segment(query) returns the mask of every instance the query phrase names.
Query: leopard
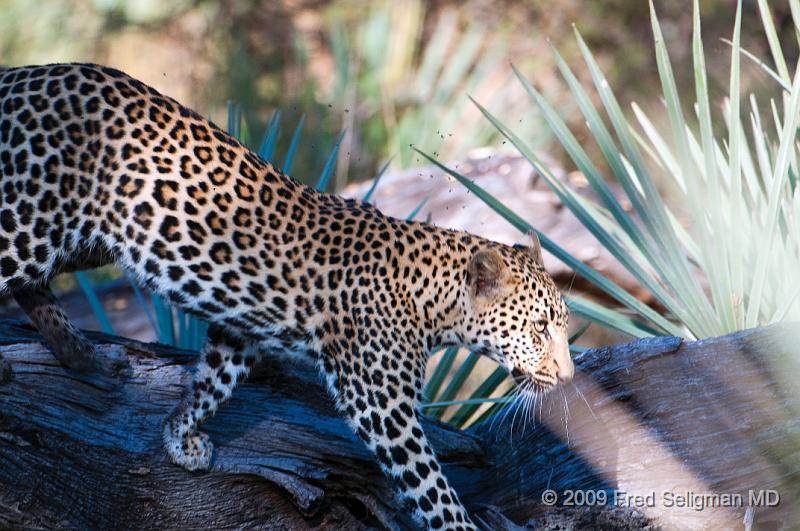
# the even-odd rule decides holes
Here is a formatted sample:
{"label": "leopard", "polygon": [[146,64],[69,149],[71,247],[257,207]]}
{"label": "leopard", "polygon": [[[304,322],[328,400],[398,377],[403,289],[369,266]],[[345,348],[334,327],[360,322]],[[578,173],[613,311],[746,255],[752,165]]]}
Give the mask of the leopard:
{"label": "leopard", "polygon": [[410,511],[417,525],[429,529],[476,529],[475,524],[453,490],[422,428],[420,410],[427,360],[436,348],[456,345],[488,357],[509,371],[518,387],[528,393],[546,392],[574,377],[567,333],[569,310],[543,263],[541,245],[534,232],[527,244],[511,246],[452,229],[387,216],[370,203],[321,192],[290,177],[204,117],[119,70],[87,62],[13,67],[0,72],[0,294],[13,296],[65,370],[96,372],[98,365],[94,344],[70,321],[48,286],[56,274],[115,264],[144,288],[210,324],[186,397],[156,430],[169,460],[189,471],[208,471],[213,461],[213,444],[198,427],[215,413],[260,360],[273,355],[307,360],[315,366],[336,407],[357,438],[367,446],[402,502],[399,510]]}

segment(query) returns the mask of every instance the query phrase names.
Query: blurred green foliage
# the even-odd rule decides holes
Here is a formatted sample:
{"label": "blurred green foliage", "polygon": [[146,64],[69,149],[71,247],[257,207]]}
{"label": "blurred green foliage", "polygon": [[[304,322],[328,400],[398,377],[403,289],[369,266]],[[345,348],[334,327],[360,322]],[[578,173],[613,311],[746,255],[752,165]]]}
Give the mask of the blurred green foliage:
{"label": "blurred green foliage", "polygon": [[[666,334],[694,339],[711,337],[759,326],[800,318],[800,287],[794,286],[800,260],[800,196],[797,192],[800,163],[797,135],[800,118],[800,68],[791,76],[784,48],[796,50],[800,40],[780,39],[767,0],[759,0],[759,13],[750,16],[763,23],[763,32],[770,45],[773,70],[769,64],[741,48],[741,28],[756,21],[742,18],[742,3],[738,5],[730,46],[729,90],[717,113],[709,97],[709,67],[701,30],[698,0],[694,0],[694,14],[691,67],[684,68],[693,74],[696,85],[693,91],[679,91],[662,26],[653,9],[651,20],[657,67],[669,130],[664,132],[636,103],[632,106],[638,125],[626,117],[612,88],[578,29],[574,32],[601,105],[595,106],[583,84],[554,47],[554,58],[607,164],[635,212],[635,218],[623,208],[607,184],[611,176],[604,175],[547,99],[519,72],[518,77],[563,148],[597,194],[599,201],[589,201],[555,177],[522,136],[476,101],[488,119],[529,160],[564,205],[664,308],[659,310],[643,303],[611,280],[562,249],[559,244],[540,234],[543,247],[621,304],[637,317],[574,298],[569,300],[571,310],[582,317],[635,336]],[[523,233],[534,230],[527,222],[473,182],[428,156]],[[748,109],[743,105],[742,56],[773,86],[766,106],[751,94]],[[660,176],[660,184],[671,184],[675,202],[665,201],[653,176]],[[795,28],[800,28],[800,0],[791,0]]]}
{"label": "blurred green foliage", "polygon": [[[393,167],[406,167],[418,163],[408,143],[446,159],[465,156],[470,149],[495,142],[497,134],[468,102],[468,94],[488,105],[504,122],[514,119],[528,142],[541,146],[549,137],[539,118],[523,112],[525,95],[511,77],[510,60],[526,72],[536,72],[532,82],[561,110],[575,109],[546,51],[549,37],[569,63],[581,55],[569,33],[570,22],[576,24],[623,100],[635,100],[646,108],[658,98],[647,88],[658,82],[647,23],[647,3],[624,0],[562,0],[555,4],[532,0],[405,1],[307,0],[79,0],[0,0],[0,64],[23,64],[68,61],[93,61],[119,67],[219,122],[224,121],[227,100],[240,102],[254,138],[260,138],[275,108],[292,124],[305,114],[304,144],[313,147],[295,166],[295,175],[302,179],[324,163],[326,151],[340,131],[345,130],[335,177],[335,186],[374,175],[383,162],[391,158]],[[725,93],[727,46],[718,40],[730,32],[734,0],[703,0],[711,98]],[[658,1],[665,37],[677,43],[672,53],[677,62],[690,57],[691,10],[682,2]],[[768,48],[757,27],[742,29],[742,46],[761,57]],[[774,5],[773,12],[779,34],[791,36],[789,5]],[[743,88],[758,92],[759,78],[747,76],[750,65],[743,65]],[[744,19],[757,14],[755,3],[745,5]],[[287,149],[291,138],[279,136],[278,149]],[[679,86],[692,86],[689,76],[677,80]],[[797,57],[797,50],[788,50],[787,60]]]}

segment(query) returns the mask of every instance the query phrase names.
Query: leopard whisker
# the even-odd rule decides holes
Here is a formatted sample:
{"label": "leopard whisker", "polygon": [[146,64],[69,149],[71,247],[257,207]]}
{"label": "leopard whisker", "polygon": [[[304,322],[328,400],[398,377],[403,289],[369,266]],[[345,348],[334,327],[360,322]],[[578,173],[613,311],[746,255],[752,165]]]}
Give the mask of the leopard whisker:
{"label": "leopard whisker", "polygon": [[533,386],[529,385],[527,395],[525,402],[525,426],[523,427],[523,431],[527,431],[528,425],[528,420],[533,416],[533,427],[536,427],[536,415],[531,414],[536,411],[536,398],[538,394]]}
{"label": "leopard whisker", "polygon": [[513,442],[514,428],[517,416],[519,412],[520,406],[524,398],[524,393],[518,393],[513,403],[514,412],[511,419],[510,432],[510,442],[513,449]]}
{"label": "leopard whisker", "polygon": [[560,392],[563,400],[564,408],[564,426],[566,435],[567,443],[567,447],[571,446],[570,445],[569,426],[569,408],[565,393],[563,387],[561,387]]}
{"label": "leopard whisker", "polygon": [[491,422],[490,426],[490,430],[493,430],[496,422],[499,422],[498,426],[502,426],[513,405],[515,398],[519,393],[520,391],[519,387],[515,386],[512,391],[507,397],[509,400],[501,411],[493,416],[492,424]]}
{"label": "leopard whisker", "polygon": [[523,435],[526,432],[528,419],[531,396],[530,384],[526,383],[525,387],[524,400],[522,406],[522,431]]}
{"label": "leopard whisker", "polygon": [[578,385],[574,381],[572,384],[577,393],[585,403],[591,414],[594,419],[599,422],[599,420],[585,396]]}
{"label": "leopard whisker", "polygon": [[517,390],[515,387],[507,397],[507,401],[504,405],[502,409],[495,414],[490,425],[490,429],[493,430],[496,423],[499,429],[504,423],[506,418],[509,413],[514,401]]}

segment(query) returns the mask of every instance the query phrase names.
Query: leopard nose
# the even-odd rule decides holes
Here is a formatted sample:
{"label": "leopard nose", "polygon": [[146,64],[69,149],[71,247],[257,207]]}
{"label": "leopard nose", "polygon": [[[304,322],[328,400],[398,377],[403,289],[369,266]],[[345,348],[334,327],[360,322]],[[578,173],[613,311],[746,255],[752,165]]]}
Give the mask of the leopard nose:
{"label": "leopard nose", "polygon": [[557,373],[557,377],[560,383],[563,384],[570,382],[573,378],[574,374],[574,365],[571,359],[568,359],[566,365],[559,363]]}
{"label": "leopard nose", "polygon": [[574,375],[574,365],[570,353],[566,333],[559,332],[554,336],[555,344],[555,350],[554,355],[556,362],[556,375],[560,383],[564,384],[570,382]]}

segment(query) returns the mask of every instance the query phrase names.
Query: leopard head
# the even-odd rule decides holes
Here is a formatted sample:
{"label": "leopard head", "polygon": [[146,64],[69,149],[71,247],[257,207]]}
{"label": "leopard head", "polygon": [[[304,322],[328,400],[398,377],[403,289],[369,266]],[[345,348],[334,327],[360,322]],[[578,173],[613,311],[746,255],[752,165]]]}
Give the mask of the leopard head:
{"label": "leopard head", "polygon": [[551,277],[544,269],[539,238],[532,234],[528,245],[509,247],[494,245],[477,250],[470,259],[462,291],[463,325],[462,334],[468,347],[489,357],[505,367],[525,391],[547,392],[559,383],[571,381],[574,369],[568,346],[568,310]]}

